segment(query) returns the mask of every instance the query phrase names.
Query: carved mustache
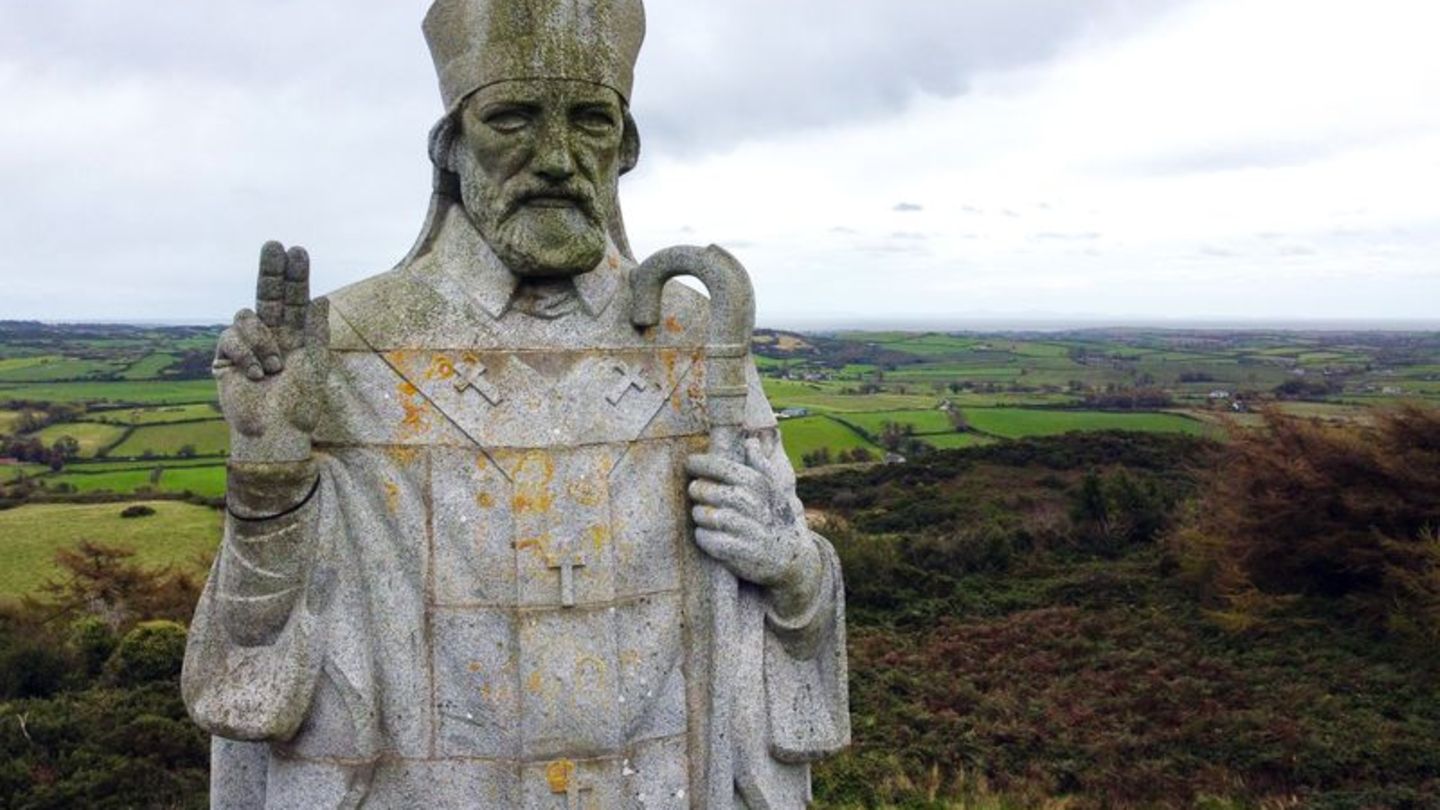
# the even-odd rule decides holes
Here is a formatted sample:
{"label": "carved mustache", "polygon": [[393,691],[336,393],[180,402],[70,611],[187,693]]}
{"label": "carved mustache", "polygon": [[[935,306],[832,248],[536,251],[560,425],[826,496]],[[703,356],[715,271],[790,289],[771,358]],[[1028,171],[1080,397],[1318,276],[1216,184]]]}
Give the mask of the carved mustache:
{"label": "carved mustache", "polygon": [[508,219],[524,207],[535,205],[558,207],[568,205],[577,209],[589,219],[597,220],[596,206],[592,196],[582,188],[574,186],[560,186],[523,189],[514,194],[505,209],[504,217]]}

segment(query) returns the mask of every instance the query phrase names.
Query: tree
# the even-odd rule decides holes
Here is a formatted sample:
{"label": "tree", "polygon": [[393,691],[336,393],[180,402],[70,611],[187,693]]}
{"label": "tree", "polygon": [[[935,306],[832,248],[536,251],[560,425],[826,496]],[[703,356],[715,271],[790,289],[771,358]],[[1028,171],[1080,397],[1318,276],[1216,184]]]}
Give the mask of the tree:
{"label": "tree", "polygon": [[193,458],[197,455],[197,451],[195,445],[191,444],[184,444],[177,450],[177,456],[184,458]]}

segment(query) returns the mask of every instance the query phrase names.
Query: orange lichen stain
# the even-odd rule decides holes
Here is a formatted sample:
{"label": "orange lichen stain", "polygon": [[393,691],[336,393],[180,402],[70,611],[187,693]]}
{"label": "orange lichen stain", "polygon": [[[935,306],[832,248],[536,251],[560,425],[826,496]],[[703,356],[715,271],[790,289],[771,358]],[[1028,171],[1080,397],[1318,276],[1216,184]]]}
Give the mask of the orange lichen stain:
{"label": "orange lichen stain", "polygon": [[546,777],[547,783],[553,794],[563,795],[568,794],[576,767],[574,763],[568,760],[559,760],[548,765],[546,769]]}
{"label": "orange lichen stain", "polygon": [[604,685],[606,678],[607,666],[603,660],[594,656],[582,656],[575,664],[576,682],[583,685],[588,684],[599,687]]}
{"label": "orange lichen stain", "polygon": [[487,701],[493,700],[493,689],[490,683],[486,682],[481,686],[480,691],[483,699]]}
{"label": "orange lichen stain", "polygon": [[468,671],[473,674],[479,674],[483,669],[483,664],[477,661],[473,661],[468,664]]}
{"label": "orange lichen stain", "polygon": [[433,380],[437,379],[448,380],[454,378],[457,373],[453,363],[449,357],[442,355],[435,355],[426,370],[424,375],[427,380]]}
{"label": "orange lichen stain", "polygon": [[624,650],[620,652],[619,659],[622,664],[633,666],[641,663],[642,657],[638,651],[634,650]]}
{"label": "orange lichen stain", "polygon": [[388,481],[384,483],[385,494],[385,498],[387,510],[393,514],[397,512],[400,493],[399,487],[395,482]]}
{"label": "orange lichen stain", "polygon": [[515,493],[512,499],[512,507],[516,513],[547,513],[553,505],[554,499],[551,487],[555,474],[555,461],[549,454],[542,451],[531,451],[524,456],[514,475]]}
{"label": "orange lichen stain", "polygon": [[413,398],[419,394],[419,389],[408,381],[402,381],[397,387],[398,392],[404,397],[409,398]]}
{"label": "orange lichen stain", "polygon": [[385,451],[388,456],[397,463],[403,466],[412,466],[421,454],[419,448],[409,447],[389,446]]}
{"label": "orange lichen stain", "polygon": [[595,508],[605,501],[606,491],[603,478],[598,478],[594,476],[584,476],[571,481],[567,485],[567,493],[573,501],[582,506]]}
{"label": "orange lichen stain", "polygon": [[481,492],[476,495],[475,500],[477,504],[480,508],[487,509],[493,508],[495,504],[494,497],[488,492]]}
{"label": "orange lichen stain", "polygon": [[540,670],[533,671],[527,680],[527,690],[531,693],[537,695],[541,694],[543,687],[542,675]]}
{"label": "orange lichen stain", "polygon": [[666,331],[672,334],[678,334],[683,332],[684,328],[676,316],[672,315],[666,317],[664,323],[664,327]]}
{"label": "orange lichen stain", "polygon": [[548,562],[552,558],[548,550],[550,539],[548,535],[535,537],[523,538],[514,542],[513,547],[518,552],[528,551],[535,552],[542,558]]}
{"label": "orange lichen stain", "polygon": [[596,524],[591,526],[586,530],[586,534],[589,538],[596,552],[603,551],[605,544],[611,539],[611,533],[608,526]]}
{"label": "orange lichen stain", "polygon": [[620,264],[618,256],[612,252],[607,259],[607,264],[610,269],[618,269]]}

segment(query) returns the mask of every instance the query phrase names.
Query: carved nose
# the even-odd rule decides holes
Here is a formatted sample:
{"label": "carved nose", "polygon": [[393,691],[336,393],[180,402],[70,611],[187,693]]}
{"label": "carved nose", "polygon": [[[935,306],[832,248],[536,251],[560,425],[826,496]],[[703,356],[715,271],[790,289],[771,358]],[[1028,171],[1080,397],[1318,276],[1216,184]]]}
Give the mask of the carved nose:
{"label": "carved nose", "polygon": [[567,144],[561,138],[556,138],[543,145],[537,153],[531,170],[538,176],[550,182],[562,182],[571,178],[576,172],[576,165]]}

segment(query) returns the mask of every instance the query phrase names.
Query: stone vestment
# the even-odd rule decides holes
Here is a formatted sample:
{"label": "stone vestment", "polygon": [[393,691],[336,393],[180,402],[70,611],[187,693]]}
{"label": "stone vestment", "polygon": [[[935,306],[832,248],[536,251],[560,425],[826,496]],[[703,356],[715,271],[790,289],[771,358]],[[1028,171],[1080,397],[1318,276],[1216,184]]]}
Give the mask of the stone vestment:
{"label": "stone vestment", "polygon": [[[313,464],[289,484],[301,508],[266,520],[228,519],[222,549],[194,619],[185,675],[186,699],[197,722],[216,735],[213,807],[232,808],[645,808],[693,806],[693,714],[707,685],[687,678],[691,633],[705,622],[687,599],[684,573],[700,553],[691,539],[684,459],[706,449],[705,372],[706,298],[680,284],[666,288],[663,326],[643,333],[630,326],[629,259],[613,246],[599,268],[576,279],[573,295],[517,299],[514,277],[499,263],[457,205],[439,211],[435,237],[397,269],[328,296],[331,358]],[[721,641],[738,656],[746,727],[764,729],[764,742],[740,752],[754,777],[735,806],[795,808],[809,801],[809,762],[848,743],[842,584],[837,560],[825,539],[814,536],[826,568],[817,600],[795,620],[772,616]],[[758,436],[792,491],[794,478],[753,367],[745,428]]]}

